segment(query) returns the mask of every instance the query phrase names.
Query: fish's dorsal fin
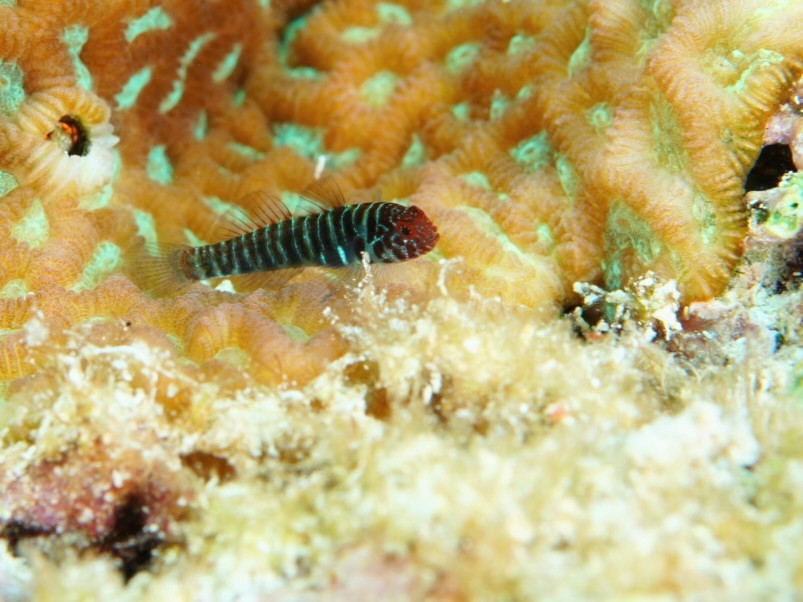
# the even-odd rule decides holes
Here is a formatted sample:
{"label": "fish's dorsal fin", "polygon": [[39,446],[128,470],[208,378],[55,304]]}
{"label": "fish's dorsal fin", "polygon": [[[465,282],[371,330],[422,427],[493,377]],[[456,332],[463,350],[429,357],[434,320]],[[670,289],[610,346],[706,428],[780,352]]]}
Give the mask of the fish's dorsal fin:
{"label": "fish's dorsal fin", "polygon": [[267,226],[291,218],[291,213],[278,196],[259,190],[248,193],[240,198],[235,209],[225,212],[221,216],[222,227],[220,229],[222,239],[238,237]]}
{"label": "fish's dorsal fin", "polygon": [[327,175],[312,181],[306,188],[299,193],[301,197],[305,198],[319,208],[319,212],[339,207],[345,206],[346,202],[342,191],[334,176]]}

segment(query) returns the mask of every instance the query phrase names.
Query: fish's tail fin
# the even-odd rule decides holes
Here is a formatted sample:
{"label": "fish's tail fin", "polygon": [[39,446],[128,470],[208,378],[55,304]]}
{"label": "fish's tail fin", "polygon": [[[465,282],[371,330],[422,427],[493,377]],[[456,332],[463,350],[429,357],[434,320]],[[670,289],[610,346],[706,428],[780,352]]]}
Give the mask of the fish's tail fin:
{"label": "fish's tail fin", "polygon": [[135,263],[132,272],[141,288],[156,297],[169,297],[177,294],[192,285],[196,280],[186,276],[182,264],[182,260],[188,250],[193,247],[181,244],[161,243],[163,244],[146,244],[142,253]]}

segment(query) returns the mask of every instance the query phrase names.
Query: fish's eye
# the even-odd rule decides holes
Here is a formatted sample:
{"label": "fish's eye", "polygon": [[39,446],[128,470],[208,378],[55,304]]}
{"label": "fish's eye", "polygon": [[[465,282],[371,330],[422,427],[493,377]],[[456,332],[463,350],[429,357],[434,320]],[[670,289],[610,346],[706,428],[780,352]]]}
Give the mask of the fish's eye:
{"label": "fish's eye", "polygon": [[401,229],[401,233],[405,236],[409,236],[411,233],[411,231],[409,227],[405,225],[402,225],[400,231]]}

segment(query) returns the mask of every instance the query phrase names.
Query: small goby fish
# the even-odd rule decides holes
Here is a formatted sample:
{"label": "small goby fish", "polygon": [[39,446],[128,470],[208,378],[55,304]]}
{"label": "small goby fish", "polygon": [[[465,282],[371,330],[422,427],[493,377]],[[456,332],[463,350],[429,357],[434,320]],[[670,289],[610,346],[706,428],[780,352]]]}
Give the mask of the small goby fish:
{"label": "small goby fish", "polygon": [[[184,246],[172,249],[163,254],[168,273],[163,275],[179,285],[206,279],[283,270],[291,271],[286,278],[293,277],[292,268],[315,266],[338,268],[359,265],[365,253],[371,263],[387,264],[411,260],[430,252],[438,242],[439,235],[435,226],[420,208],[389,202],[374,202],[346,205],[338,187],[329,181],[322,184],[316,183],[300,194],[315,206],[316,211],[303,216],[291,217],[286,207],[278,199],[264,198],[260,220],[242,226],[238,235],[213,244],[195,247]],[[283,274],[270,282],[275,285],[285,279]]]}

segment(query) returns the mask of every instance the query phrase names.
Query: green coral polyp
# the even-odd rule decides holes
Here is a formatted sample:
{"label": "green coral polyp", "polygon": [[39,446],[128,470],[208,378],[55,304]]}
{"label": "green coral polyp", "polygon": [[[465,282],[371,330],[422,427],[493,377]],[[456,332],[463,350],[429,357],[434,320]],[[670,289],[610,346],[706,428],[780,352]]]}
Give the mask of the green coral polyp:
{"label": "green coral polyp", "polygon": [[575,50],[568,61],[567,70],[569,77],[573,77],[575,75],[590,63],[592,50],[591,43],[591,30],[588,26],[585,31],[584,38]]}
{"label": "green coral polyp", "polygon": [[378,108],[384,106],[391,97],[399,82],[402,78],[397,74],[391,71],[383,70],[366,80],[361,87],[361,95],[365,103],[370,106]]}
{"label": "green coral polyp", "polygon": [[152,77],[153,71],[151,67],[145,67],[131,76],[121,90],[115,97],[118,111],[128,109],[134,106],[140,93],[150,81]]}
{"label": "green coral polyp", "polygon": [[159,107],[160,113],[167,113],[177,106],[183,96],[184,90],[184,86],[189,67],[201,51],[204,46],[216,37],[216,33],[208,32],[192,41],[181,59],[176,78],[171,91],[162,101]]}
{"label": "green coral polyp", "polygon": [[14,279],[7,282],[0,290],[0,298],[5,299],[15,299],[24,297],[28,294],[29,290],[27,283],[22,279]]}
{"label": "green coral polyp", "polygon": [[125,39],[130,44],[139,36],[150,31],[167,30],[173,25],[173,20],[161,7],[157,6],[149,10],[142,16],[130,22],[125,33]]}
{"label": "green coral polyp", "polygon": [[322,129],[287,123],[273,125],[272,129],[274,136],[274,143],[276,147],[286,146],[294,150],[301,155],[313,161],[317,161],[322,156],[326,156],[329,166],[335,169],[353,164],[361,154],[361,149],[350,149],[337,153],[328,152],[323,142],[324,134]]}
{"label": "green coral polyp", "polygon": [[163,185],[171,183],[173,179],[173,168],[167,154],[165,145],[158,145],[150,150],[147,158],[146,171],[147,175],[153,181]]}
{"label": "green coral polyp", "polygon": [[514,160],[528,171],[535,172],[539,170],[554,159],[554,151],[546,132],[542,131],[528,138],[521,141],[517,146],[510,150],[510,154]]}
{"label": "green coral polyp", "polygon": [[613,119],[613,108],[610,103],[603,101],[594,105],[585,111],[585,116],[586,120],[592,127],[597,135],[601,137],[604,136],[608,128],[612,125]]}
{"label": "green coral polyp", "polygon": [[0,59],[0,114],[10,117],[16,113],[25,98],[24,81],[24,76],[20,67],[14,62],[7,62]]}
{"label": "green coral polyp", "polygon": [[453,75],[459,75],[466,71],[473,63],[479,53],[481,46],[479,42],[470,42],[458,46],[452,49],[447,55],[445,61],[447,71]]}
{"label": "green coral polyp", "polygon": [[45,213],[44,208],[40,200],[36,199],[31,205],[27,212],[12,228],[12,236],[19,241],[28,244],[31,248],[36,249],[41,248],[49,238],[49,222]]}
{"label": "green coral polyp", "polygon": [[75,25],[65,29],[62,36],[62,41],[67,45],[69,53],[72,59],[77,80],[79,85],[87,90],[92,90],[92,77],[88,69],[81,59],[80,54],[84,46],[88,40],[89,31],[85,26]]}
{"label": "green coral polyp", "polygon": [[227,79],[232,74],[238,63],[242,52],[242,44],[236,43],[230,52],[220,63],[213,73],[212,78],[215,83],[220,83]]}
{"label": "green coral polyp", "polygon": [[395,24],[407,27],[413,25],[413,20],[407,9],[403,6],[398,4],[385,2],[381,2],[377,4],[376,11],[378,18],[382,24]]}
{"label": "green coral polyp", "polygon": [[418,166],[423,164],[426,159],[426,150],[420,138],[417,134],[413,134],[411,142],[402,159],[402,168],[408,168]]}
{"label": "green coral polyp", "polygon": [[663,248],[661,241],[656,238],[648,222],[639,216],[621,201],[617,200],[612,203],[607,222],[604,239],[607,260],[602,263],[603,272],[606,286],[611,290],[621,288],[622,263],[623,255],[631,250],[635,251],[639,259],[646,268],[653,264]]}
{"label": "green coral polyp", "polygon": [[83,272],[77,283],[72,288],[73,291],[78,292],[85,290],[91,290],[97,287],[103,279],[122,265],[122,254],[120,248],[116,245],[109,241],[101,241],[97,246],[92,257],[85,267]]}
{"label": "green coral polyp", "polygon": [[652,125],[653,137],[654,158],[659,165],[672,172],[681,172],[685,170],[688,160],[687,152],[683,144],[681,130],[674,116],[674,110],[666,100],[656,95],[650,105],[650,120]]}
{"label": "green coral polyp", "polygon": [[11,173],[0,170],[0,199],[6,195],[13,190],[18,187],[19,183],[15,176]]}

